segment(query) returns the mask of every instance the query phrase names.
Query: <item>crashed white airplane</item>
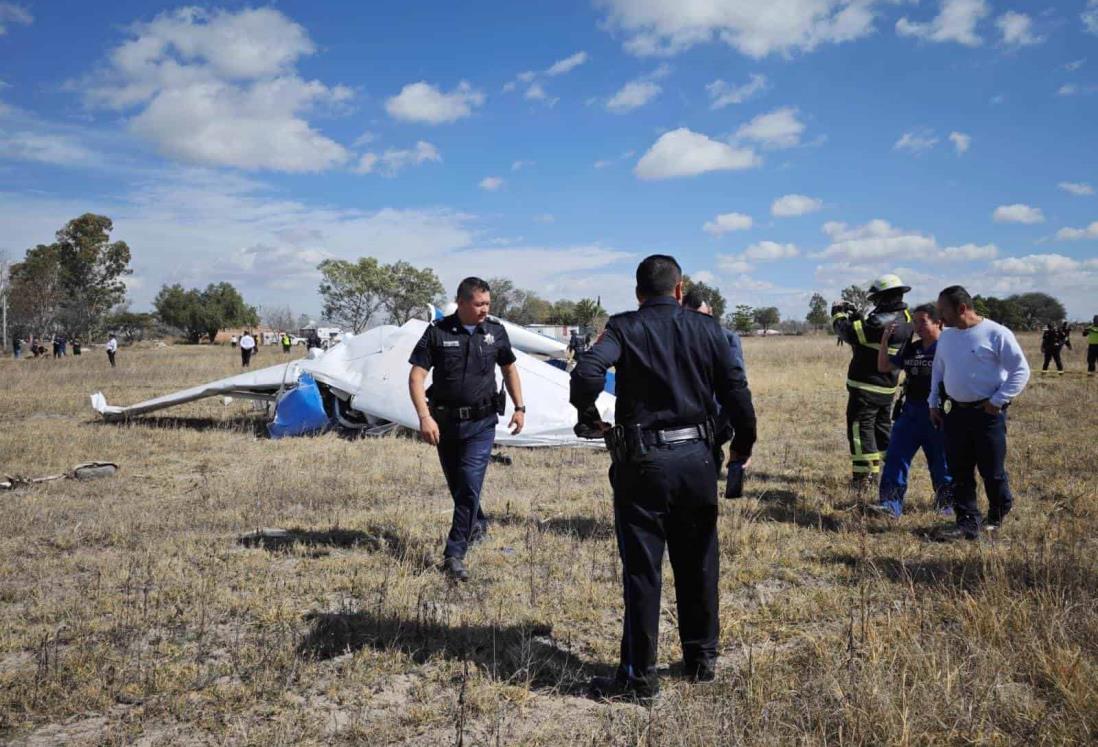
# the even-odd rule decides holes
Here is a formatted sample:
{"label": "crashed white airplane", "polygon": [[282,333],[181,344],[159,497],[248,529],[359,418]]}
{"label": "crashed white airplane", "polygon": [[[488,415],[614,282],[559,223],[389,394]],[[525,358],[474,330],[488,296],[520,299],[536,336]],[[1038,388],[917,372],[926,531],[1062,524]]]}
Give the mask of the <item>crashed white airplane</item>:
{"label": "crashed white airplane", "polygon": [[[428,323],[413,319],[402,326],[382,325],[358,335],[346,335],[343,341],[326,351],[315,349],[305,358],[229,377],[125,407],[109,405],[101,391],[91,395],[91,405],[106,421],[115,421],[218,395],[270,402],[275,404],[275,419],[268,427],[273,437],[300,435],[332,427],[379,432],[396,425],[417,430],[419,421],[407,391],[408,358]],[[514,408],[510,401],[497,429],[497,443],[512,446],[601,445],[574,436],[575,410],[569,403],[569,375],[562,370],[530,354],[561,355],[567,349],[562,343],[511,323],[503,321],[514,349],[528,411],[523,432],[512,436],[506,427]],[[604,420],[613,423],[614,397],[605,391],[596,402]],[[441,317],[440,311],[430,308],[432,319]]]}

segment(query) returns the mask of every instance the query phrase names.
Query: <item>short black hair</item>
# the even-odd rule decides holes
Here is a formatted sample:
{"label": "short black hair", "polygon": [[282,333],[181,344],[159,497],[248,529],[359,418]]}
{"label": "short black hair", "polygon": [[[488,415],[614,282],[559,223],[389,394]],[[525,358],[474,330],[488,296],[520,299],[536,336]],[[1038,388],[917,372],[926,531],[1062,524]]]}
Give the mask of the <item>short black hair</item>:
{"label": "short black hair", "polygon": [[913,310],[913,314],[918,313],[925,313],[931,321],[937,323],[941,321],[939,312],[935,303],[925,303],[918,306]]}
{"label": "short black hair", "polygon": [[960,285],[953,285],[942,290],[939,295],[939,300],[944,299],[949,302],[952,308],[956,310],[963,304],[971,308],[973,307],[973,299],[966,289]]}
{"label": "short black hair", "polygon": [[678,262],[672,256],[659,254],[646,257],[637,267],[636,276],[636,290],[638,295],[648,298],[671,295],[675,287],[682,280],[682,271]]}
{"label": "short black hair", "polygon": [[685,308],[696,311],[702,307],[706,302],[702,294],[697,288],[693,288],[684,296],[682,304]]}
{"label": "short black hair", "polygon": [[456,295],[456,300],[470,300],[476,293],[483,292],[490,292],[490,288],[486,281],[478,277],[471,276],[462,280],[458,287]]}

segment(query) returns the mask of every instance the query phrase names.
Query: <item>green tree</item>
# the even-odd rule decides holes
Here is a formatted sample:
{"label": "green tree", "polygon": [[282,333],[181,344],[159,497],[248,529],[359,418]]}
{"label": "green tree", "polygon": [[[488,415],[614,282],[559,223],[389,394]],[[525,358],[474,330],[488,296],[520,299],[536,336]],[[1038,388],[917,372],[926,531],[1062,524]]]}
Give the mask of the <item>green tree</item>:
{"label": "green tree", "polygon": [[601,306],[596,300],[585,298],[576,303],[573,314],[575,321],[574,323],[584,327],[592,327],[598,319],[606,314],[605,310]]}
{"label": "green tree", "polygon": [[319,290],[323,303],[322,316],[350,328],[355,335],[367,328],[376,315],[385,308],[394,292],[390,269],[382,265],[373,257],[363,257],[356,262],[334,259],[326,259],[317,266],[322,275]]}
{"label": "green tree", "polygon": [[259,317],[255,307],[247,305],[238,291],[231,283],[223,282],[209,285],[200,295],[206,326],[205,332],[210,342],[214,341],[218,333],[223,329],[236,326],[253,326],[259,324]]}
{"label": "green tree", "polygon": [[551,310],[545,320],[545,323],[565,325],[577,324],[576,315],[576,302],[566,299],[561,299],[552,304]]}
{"label": "green tree", "polygon": [[827,326],[830,321],[829,309],[829,305],[825,297],[818,293],[814,293],[810,300],[809,307],[809,312],[806,316],[806,322],[814,327],[817,331],[822,329]]}
{"label": "green tree", "polygon": [[764,334],[771,328],[780,323],[780,315],[779,310],[775,307],[762,307],[754,309],[753,319],[758,325],[762,327]]}
{"label": "green tree", "polygon": [[712,311],[712,316],[718,320],[724,317],[727,306],[726,300],[723,296],[718,288],[710,286],[703,282],[694,280],[685,274],[683,277],[683,289],[684,295],[692,291],[696,291],[701,297],[703,301],[709,305]]}
{"label": "green tree", "polygon": [[1046,293],[1038,292],[1030,292],[1008,297],[1006,301],[1017,307],[1023,329],[1036,329],[1050,323],[1058,323],[1066,319],[1066,310],[1060,301]]}
{"label": "green tree", "polygon": [[521,303],[524,291],[515,287],[511,280],[503,277],[493,277],[486,281],[490,287],[491,303],[491,311],[492,315],[512,321],[513,312]]}
{"label": "green tree", "polygon": [[547,323],[553,311],[553,305],[548,301],[542,298],[532,291],[518,291],[519,296],[514,306],[508,310],[508,320],[518,324],[525,325]]}
{"label": "green tree", "polygon": [[435,272],[429,268],[419,269],[404,261],[399,261],[386,267],[391,283],[385,306],[389,314],[390,321],[394,324],[401,325],[411,319],[417,309],[425,307],[429,304],[441,305],[444,289]]}
{"label": "green tree", "polygon": [[198,344],[205,335],[212,343],[220,331],[228,327],[254,325],[258,323],[258,316],[254,307],[246,305],[239,293],[230,283],[224,282],[210,285],[203,292],[195,289],[186,290],[179,284],[162,286],[153,304],[158,318],[164,323],[181,331],[189,342]]}
{"label": "green tree", "polygon": [[1021,309],[1012,299],[1001,299],[991,296],[984,298],[978,296],[973,299],[975,309],[977,313],[1012,329],[1021,329],[1024,324]]}
{"label": "green tree", "polygon": [[754,315],[754,311],[751,306],[745,304],[741,304],[736,306],[729,319],[732,328],[738,333],[742,335],[749,334],[753,327]]}
{"label": "green tree", "polygon": [[131,312],[127,305],[121,305],[104,318],[104,325],[108,331],[112,331],[120,335],[126,343],[131,343],[142,340],[150,329],[155,325],[155,316],[150,313]]}
{"label": "green tree", "polygon": [[57,330],[62,302],[64,298],[58,254],[59,250],[57,244],[41,245],[27,251],[24,260],[11,266],[9,298],[14,327],[22,333],[43,336],[52,334]]}
{"label": "green tree", "polygon": [[66,327],[73,332],[79,331],[89,337],[100,328],[104,316],[125,298],[126,288],[122,278],[133,273],[129,266],[131,251],[124,241],[109,241],[113,225],[109,217],[87,213],[70,221],[56,234],[57,258],[60,271],[60,281],[64,296],[62,303],[62,314]]}
{"label": "green tree", "polygon": [[872,305],[869,300],[868,295],[868,290],[864,289],[857,285],[853,284],[842,290],[841,295],[843,301],[853,304],[860,314],[864,314],[870,309]]}

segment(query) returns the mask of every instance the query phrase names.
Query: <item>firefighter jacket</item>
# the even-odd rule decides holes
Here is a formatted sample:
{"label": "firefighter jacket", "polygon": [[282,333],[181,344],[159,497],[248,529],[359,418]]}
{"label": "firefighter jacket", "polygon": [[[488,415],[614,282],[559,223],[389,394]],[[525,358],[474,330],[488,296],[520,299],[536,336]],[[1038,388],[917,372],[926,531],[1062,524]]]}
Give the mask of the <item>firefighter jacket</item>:
{"label": "firefighter jacket", "polygon": [[893,395],[897,389],[900,372],[880,373],[877,367],[877,355],[884,329],[894,322],[897,326],[888,342],[890,356],[896,355],[902,347],[913,335],[912,317],[906,304],[901,301],[875,307],[866,317],[855,311],[839,311],[832,316],[832,323],[835,333],[852,347],[852,357],[848,370],[847,387],[878,394]]}

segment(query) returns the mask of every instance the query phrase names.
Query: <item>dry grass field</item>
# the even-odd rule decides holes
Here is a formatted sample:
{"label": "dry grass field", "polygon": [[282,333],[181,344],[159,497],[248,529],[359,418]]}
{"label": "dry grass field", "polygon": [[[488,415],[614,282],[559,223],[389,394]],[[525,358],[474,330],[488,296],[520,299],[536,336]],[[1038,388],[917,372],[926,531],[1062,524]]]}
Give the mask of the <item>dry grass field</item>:
{"label": "dry grass field", "polygon": [[[585,682],[615,665],[622,603],[604,453],[578,450],[510,450],[513,466],[490,466],[484,503],[494,522],[490,539],[470,553],[471,583],[451,586],[435,570],[449,518],[449,497],[433,449],[409,438],[267,440],[261,415],[240,402],[204,401],[118,426],[97,422],[86,395],[99,389],[119,405],[233,373],[238,361],[229,348],[124,348],[113,371],[99,349],[63,361],[0,360],[0,474],[47,475],[96,458],[120,463],[119,475],[95,481],[61,480],[0,494],[0,741],[15,744],[667,744],[1086,744],[1098,740],[1098,381],[1083,378],[1080,351],[1069,354],[1071,375],[1050,380],[1037,377],[1012,409],[1010,463],[1017,502],[1000,536],[976,543],[936,544],[926,534],[946,521],[932,513],[929,481],[919,456],[906,517],[896,523],[864,518],[849,493],[843,418],[846,350],[827,338],[746,340],[746,356],[760,420],[760,441],[744,499],[721,504],[721,668],[715,685],[691,686],[678,677],[673,585],[667,568],[661,648],[664,696],[654,708],[586,700]],[[293,541],[277,546],[246,546],[239,536],[260,527],[289,528]],[[282,356],[265,348],[258,366]],[[1025,338],[1033,363],[1037,339]]]}

